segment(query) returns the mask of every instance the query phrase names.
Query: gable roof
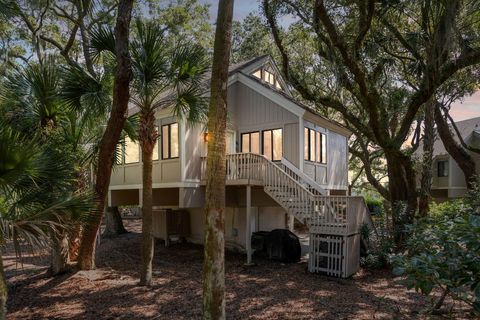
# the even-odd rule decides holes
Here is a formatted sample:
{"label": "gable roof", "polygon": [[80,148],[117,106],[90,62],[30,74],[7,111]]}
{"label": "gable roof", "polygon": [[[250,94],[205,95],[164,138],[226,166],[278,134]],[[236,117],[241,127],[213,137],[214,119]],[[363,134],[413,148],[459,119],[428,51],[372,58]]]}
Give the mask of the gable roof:
{"label": "gable roof", "polygon": [[[267,89],[275,96],[279,96],[286,101],[294,104],[300,108],[321,120],[322,122],[330,124],[334,128],[341,133],[349,137],[352,134],[350,130],[338,122],[327,118],[314,109],[303,104],[294,98],[290,90],[287,82],[283,78],[278,67],[273,60],[270,55],[263,55],[245,61],[229,65],[229,85],[236,81],[236,77],[240,74],[255,82],[255,84]],[[281,85],[283,90],[279,90],[252,75],[253,72],[266,65],[273,69],[274,73]],[[128,111],[129,116],[139,112],[138,108],[131,106]],[[210,84],[211,72],[209,72],[205,75],[204,84],[206,85]],[[162,96],[166,99],[170,94],[170,92],[166,92]]]}
{"label": "gable roof", "polygon": [[[465,142],[473,147],[480,147],[480,117],[473,118],[456,122],[455,123],[462,137]],[[435,140],[434,147],[433,156],[443,155],[448,154],[441,140],[437,135]],[[451,124],[449,126],[454,134],[454,138],[456,142],[460,142],[458,137]],[[422,147],[420,145],[419,149]]]}

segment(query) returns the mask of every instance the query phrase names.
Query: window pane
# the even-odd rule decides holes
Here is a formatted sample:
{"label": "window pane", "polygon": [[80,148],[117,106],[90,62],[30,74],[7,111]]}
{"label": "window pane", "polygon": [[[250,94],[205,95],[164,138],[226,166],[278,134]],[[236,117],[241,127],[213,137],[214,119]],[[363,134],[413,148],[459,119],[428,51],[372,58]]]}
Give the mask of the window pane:
{"label": "window pane", "polygon": [[250,135],[248,134],[242,134],[242,153],[246,153],[250,152],[250,146],[249,139]]}
{"label": "window pane", "polygon": [[305,160],[309,160],[309,130],[310,129],[306,128],[304,130],[304,145],[305,143],[304,150],[304,158]]}
{"label": "window pane", "polygon": [[315,161],[315,131],[311,130],[310,131],[310,159],[311,161]]}
{"label": "window pane", "polygon": [[273,130],[273,160],[281,160],[282,156],[282,129],[275,129],[277,130]]}
{"label": "window pane", "polygon": [[115,155],[115,163],[118,164],[122,164],[123,162],[123,145],[120,143],[119,142],[116,146]]}
{"label": "window pane", "polygon": [[162,127],[162,159],[167,159],[170,157],[169,148],[169,126],[167,125],[163,126]]}
{"label": "window pane", "polygon": [[438,177],[448,177],[448,161],[439,161],[437,167],[438,165]]}
{"label": "window pane", "polygon": [[316,132],[316,160],[317,162],[321,162],[321,146],[320,148],[321,143],[320,132]]}
{"label": "window pane", "polygon": [[170,139],[171,137],[170,144],[171,144],[170,149],[171,154],[170,155],[171,158],[175,158],[179,156],[179,140],[178,127],[178,123],[175,123],[170,125]]}
{"label": "window pane", "polygon": [[[159,152],[158,143],[159,145],[158,137],[154,147],[153,152],[152,160],[154,160],[154,161],[159,159]],[[158,127],[155,127],[155,130],[158,131]]]}
{"label": "window pane", "polygon": [[250,152],[258,154],[260,154],[260,136],[259,132],[255,132],[250,134],[251,144],[251,148]]}
{"label": "window pane", "polygon": [[272,131],[268,130],[270,131],[264,131],[263,134],[263,154],[268,158],[266,159],[272,160]]}
{"label": "window pane", "polygon": [[321,162],[323,163],[327,163],[327,137],[325,134],[321,134]]}
{"label": "window pane", "polygon": [[253,77],[254,76],[257,78],[261,79],[261,69],[258,70],[253,73]]}
{"label": "window pane", "polygon": [[139,162],[139,147],[138,143],[132,141],[130,138],[126,137],[125,140],[125,163],[134,163]]}

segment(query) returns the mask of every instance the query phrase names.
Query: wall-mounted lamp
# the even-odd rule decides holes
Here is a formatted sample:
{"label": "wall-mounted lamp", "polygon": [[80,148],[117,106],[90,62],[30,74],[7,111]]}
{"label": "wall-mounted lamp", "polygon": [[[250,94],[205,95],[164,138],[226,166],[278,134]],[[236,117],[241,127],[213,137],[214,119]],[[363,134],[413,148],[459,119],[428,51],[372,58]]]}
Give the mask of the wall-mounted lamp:
{"label": "wall-mounted lamp", "polygon": [[208,143],[209,137],[208,132],[204,132],[206,133],[203,133],[203,138],[205,143]]}

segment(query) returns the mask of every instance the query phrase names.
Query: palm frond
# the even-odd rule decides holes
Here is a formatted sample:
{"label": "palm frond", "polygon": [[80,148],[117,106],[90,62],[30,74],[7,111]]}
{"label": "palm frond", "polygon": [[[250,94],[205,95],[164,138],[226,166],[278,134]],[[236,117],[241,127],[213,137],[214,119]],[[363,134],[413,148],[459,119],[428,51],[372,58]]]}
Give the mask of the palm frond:
{"label": "palm frond", "polygon": [[63,81],[62,81],[60,98],[67,108],[78,112],[82,111],[89,115],[96,116],[101,115],[106,113],[111,103],[109,86],[103,80],[102,76],[94,77],[79,67],[69,67],[64,69],[62,76]]}
{"label": "palm frond", "polygon": [[115,56],[115,38],[113,29],[109,27],[105,26],[100,26],[99,28],[91,31],[91,36],[90,53],[92,57],[95,61],[98,61],[102,55],[102,53],[107,53],[111,55],[111,56]]}

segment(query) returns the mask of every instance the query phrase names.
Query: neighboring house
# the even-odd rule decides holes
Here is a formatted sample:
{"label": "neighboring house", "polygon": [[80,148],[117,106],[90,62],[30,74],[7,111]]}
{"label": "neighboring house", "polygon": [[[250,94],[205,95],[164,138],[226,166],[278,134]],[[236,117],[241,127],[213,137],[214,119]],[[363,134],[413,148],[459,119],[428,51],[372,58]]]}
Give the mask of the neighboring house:
{"label": "neighboring house", "polygon": [[[434,146],[433,157],[434,157],[433,166],[432,195],[436,200],[440,201],[452,198],[462,197],[467,192],[467,186],[463,172],[453,158],[447,152],[440,138],[437,136]],[[480,117],[460,121],[455,123],[465,143],[473,147],[480,148]],[[476,165],[477,172],[480,172],[480,154],[468,151],[472,156]],[[456,132],[454,135],[456,142],[460,141]],[[452,127],[452,132],[455,132]]]}
{"label": "neighboring house", "polygon": [[[321,254],[321,250],[329,250],[332,257],[328,260],[323,256],[315,260],[311,258],[310,271],[325,271],[341,276],[348,276],[358,269],[359,242],[359,229],[362,222],[369,221],[362,198],[346,196],[348,187],[348,142],[351,132],[341,125],[322,116],[295,100],[270,57],[264,56],[230,67],[228,89],[227,166],[225,228],[226,246],[246,250],[250,262],[252,252],[250,238],[253,231],[268,231],[279,228],[293,228],[293,216],[310,227],[310,253]],[[172,115],[172,108],[156,111],[157,124],[160,136],[158,145],[154,152],[153,177],[153,198],[155,214],[164,217],[163,209],[180,209],[189,215],[188,240],[195,243],[202,243],[203,239],[206,156],[208,137],[205,133],[205,124],[192,125]],[[122,152],[122,163],[116,166],[112,174],[108,198],[108,206],[135,205],[141,206],[142,180],[141,160],[139,145],[126,139]],[[163,218],[158,218],[154,224],[155,235],[163,235],[167,224]],[[353,260],[337,258],[342,255],[353,254]],[[324,246],[320,248],[322,241],[330,243],[329,249]]]}

